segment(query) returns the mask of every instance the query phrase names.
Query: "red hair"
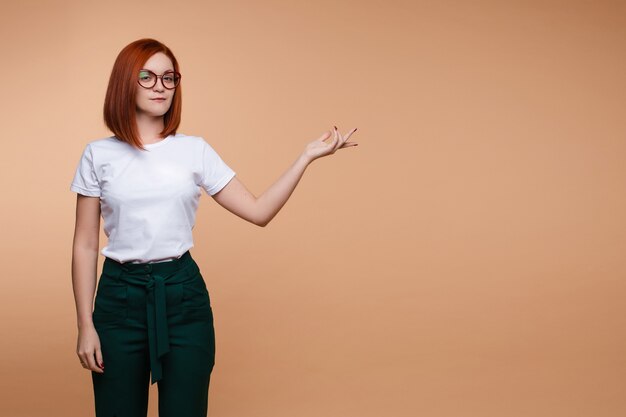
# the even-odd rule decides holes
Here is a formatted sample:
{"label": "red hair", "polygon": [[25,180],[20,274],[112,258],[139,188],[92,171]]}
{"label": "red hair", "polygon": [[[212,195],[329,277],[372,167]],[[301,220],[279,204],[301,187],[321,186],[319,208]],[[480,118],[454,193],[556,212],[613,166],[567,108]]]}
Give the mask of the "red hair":
{"label": "red hair", "polygon": [[[106,94],[103,112],[105,124],[115,135],[119,139],[141,150],[145,150],[140,139],[136,121],[136,96],[139,86],[137,82],[138,73],[150,57],[156,53],[161,52],[168,56],[171,60],[175,71],[180,72],[178,63],[171,50],[159,41],[149,38],[144,38],[135,41],[124,47],[117,57],[112,69]],[[160,134],[163,138],[176,133],[180,123],[182,102],[181,93],[181,84],[176,87],[170,108],[164,115],[164,129]]]}

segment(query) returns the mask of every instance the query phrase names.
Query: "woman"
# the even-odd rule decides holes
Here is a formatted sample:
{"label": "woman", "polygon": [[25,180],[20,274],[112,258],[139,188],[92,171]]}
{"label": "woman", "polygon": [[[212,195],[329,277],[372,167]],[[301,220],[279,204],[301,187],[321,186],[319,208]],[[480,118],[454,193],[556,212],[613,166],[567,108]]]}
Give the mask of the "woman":
{"label": "woman", "polygon": [[[205,282],[189,251],[193,245],[192,234],[201,188],[228,211],[258,226],[266,226],[287,201],[308,165],[315,159],[358,144],[347,141],[356,129],[343,136],[334,128],[330,143],[331,132],[326,132],[306,146],[301,155],[271,187],[258,197],[249,192],[232,170],[203,138],[177,133],[181,115],[181,76],[178,63],[170,49],[154,39],[140,39],[126,46],[117,57],[109,81],[104,108],[104,120],[114,136],[92,141],[85,147],[70,188],[77,193],[76,223],[73,243],[72,276],[78,323],[77,354],[83,367],[91,371],[97,417],[146,416],[150,383],[158,382],[160,417],[207,416],[209,377],[214,366],[215,346],[212,309]],[[96,287],[100,216],[104,219],[104,230],[109,242],[101,251],[105,258],[92,312],[93,297]]]}

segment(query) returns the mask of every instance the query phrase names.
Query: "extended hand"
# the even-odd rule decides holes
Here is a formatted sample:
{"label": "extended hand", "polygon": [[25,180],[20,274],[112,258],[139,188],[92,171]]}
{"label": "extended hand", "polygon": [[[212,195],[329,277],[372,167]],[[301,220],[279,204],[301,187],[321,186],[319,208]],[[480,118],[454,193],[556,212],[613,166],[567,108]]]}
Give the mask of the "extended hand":
{"label": "extended hand", "polygon": [[[353,146],[357,146],[358,144],[354,142],[347,142],[350,137],[357,129],[356,127],[345,136],[345,137],[340,134],[335,125],[334,128],[333,133],[327,131],[317,139],[309,143],[303,153],[312,161],[320,157],[332,154],[334,154],[336,150]],[[328,143],[324,142],[333,134],[333,139]]]}

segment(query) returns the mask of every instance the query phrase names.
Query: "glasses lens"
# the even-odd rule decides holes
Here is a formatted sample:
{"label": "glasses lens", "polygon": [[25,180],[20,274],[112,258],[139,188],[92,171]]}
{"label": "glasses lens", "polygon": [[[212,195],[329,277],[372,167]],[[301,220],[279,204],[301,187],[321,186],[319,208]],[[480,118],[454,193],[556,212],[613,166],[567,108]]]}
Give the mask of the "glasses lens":
{"label": "glasses lens", "polygon": [[140,70],[138,79],[140,84],[144,87],[149,88],[153,86],[156,78],[154,74],[148,71],[141,71]]}
{"label": "glasses lens", "polygon": [[170,89],[175,87],[179,84],[180,78],[176,73],[172,72],[168,72],[163,75],[163,83],[166,88],[170,88]]}
{"label": "glasses lens", "polygon": [[[139,72],[138,80],[141,85],[146,88],[151,88],[155,85],[157,76],[153,73],[144,69]],[[162,79],[163,84],[166,88],[171,89],[176,88],[180,81],[180,77],[177,73],[173,72],[167,72],[163,74]]]}

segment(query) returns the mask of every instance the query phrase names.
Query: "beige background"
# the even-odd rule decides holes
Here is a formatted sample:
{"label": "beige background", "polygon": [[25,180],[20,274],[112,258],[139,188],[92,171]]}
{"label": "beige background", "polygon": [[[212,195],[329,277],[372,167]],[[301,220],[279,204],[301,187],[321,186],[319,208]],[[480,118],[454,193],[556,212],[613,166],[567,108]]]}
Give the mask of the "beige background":
{"label": "beige background", "polygon": [[[312,163],[286,206],[266,228],[258,228],[228,213],[203,193],[192,252],[201,267],[213,301],[218,352],[210,389],[210,416],[297,417],[626,416],[626,215],[624,155],[626,151],[626,7],[623,1],[322,1],[168,2],[22,1],[2,4],[1,21],[3,74],[0,100],[2,123],[2,247],[0,416],[94,416],[91,377],[76,359],[76,319],[69,271],[76,195],[68,189],[85,143],[110,135],[101,118],[104,95],[113,61],[122,47],[141,37],[155,37],[171,47],[181,64],[184,103],[181,133],[204,136],[258,196],[294,161],[306,144],[336,123],[344,132],[355,126],[358,145]],[[151,386],[150,416],[156,416],[157,386]]]}

